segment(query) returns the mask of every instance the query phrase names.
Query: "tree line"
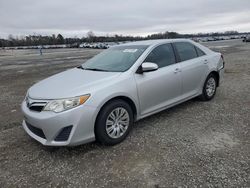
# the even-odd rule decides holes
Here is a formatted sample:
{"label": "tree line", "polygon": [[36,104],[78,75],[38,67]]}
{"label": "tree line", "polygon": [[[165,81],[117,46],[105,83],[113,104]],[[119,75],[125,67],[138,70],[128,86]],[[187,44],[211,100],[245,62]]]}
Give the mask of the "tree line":
{"label": "tree line", "polygon": [[47,45],[70,44],[88,42],[90,43],[95,42],[110,42],[131,41],[145,40],[156,39],[180,38],[208,37],[234,35],[243,34],[236,31],[229,31],[218,33],[220,32],[210,33],[187,34],[180,34],[176,32],[171,32],[165,31],[167,32],[158,33],[150,35],[144,37],[140,36],[130,36],[116,35],[98,36],[93,33],[95,32],[89,31],[86,36],[81,38],[77,37],[69,38],[64,38],[62,34],[58,34],[58,35],[53,34],[49,36],[39,35],[34,35],[22,36],[24,37],[10,35],[9,34],[8,39],[1,39],[0,37],[0,47],[4,47],[25,46],[30,46]]}

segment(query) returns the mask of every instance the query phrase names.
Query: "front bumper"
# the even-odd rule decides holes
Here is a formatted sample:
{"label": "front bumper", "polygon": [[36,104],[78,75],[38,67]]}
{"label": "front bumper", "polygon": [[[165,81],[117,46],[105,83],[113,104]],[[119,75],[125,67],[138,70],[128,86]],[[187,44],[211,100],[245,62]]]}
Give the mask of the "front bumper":
{"label": "front bumper", "polygon": [[[22,124],[24,129],[30,136],[44,145],[51,146],[72,146],[87,143],[95,140],[94,129],[95,120],[97,115],[97,110],[95,107],[84,105],[59,113],[50,112],[44,111],[40,112],[36,112],[29,109],[24,101],[22,104],[21,108],[24,115],[24,119]],[[69,133],[67,140],[63,141],[56,141],[57,136],[61,133],[63,129],[70,126],[72,128]],[[39,130],[43,132],[44,136],[39,135]],[[30,128],[33,127],[33,129]]]}

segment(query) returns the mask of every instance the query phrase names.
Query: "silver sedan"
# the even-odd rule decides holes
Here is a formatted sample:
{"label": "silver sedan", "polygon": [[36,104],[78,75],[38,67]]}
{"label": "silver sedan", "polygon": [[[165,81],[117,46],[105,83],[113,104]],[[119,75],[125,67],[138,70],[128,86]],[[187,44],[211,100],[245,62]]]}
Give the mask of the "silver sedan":
{"label": "silver sedan", "polygon": [[154,40],[129,43],[112,47],[104,51],[86,62],[80,66],[55,75],[37,83],[28,90],[25,99],[22,104],[22,110],[24,115],[23,126],[25,131],[33,138],[45,145],[56,146],[69,146],[82,144],[96,140],[103,144],[110,145],[118,144],[125,139],[131,129],[134,122],[148,116],[198,96],[202,100],[206,101],[210,100],[215,96],[216,90],[222,79],[224,64],[223,56],[199,44],[187,39],[174,39],[172,40]]}

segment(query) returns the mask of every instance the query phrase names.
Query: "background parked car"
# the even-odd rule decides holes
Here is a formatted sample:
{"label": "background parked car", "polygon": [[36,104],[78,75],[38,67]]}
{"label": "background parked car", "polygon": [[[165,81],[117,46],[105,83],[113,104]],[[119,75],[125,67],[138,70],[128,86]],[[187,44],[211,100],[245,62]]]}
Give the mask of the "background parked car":
{"label": "background parked car", "polygon": [[250,36],[249,35],[243,38],[243,42],[250,42]]}

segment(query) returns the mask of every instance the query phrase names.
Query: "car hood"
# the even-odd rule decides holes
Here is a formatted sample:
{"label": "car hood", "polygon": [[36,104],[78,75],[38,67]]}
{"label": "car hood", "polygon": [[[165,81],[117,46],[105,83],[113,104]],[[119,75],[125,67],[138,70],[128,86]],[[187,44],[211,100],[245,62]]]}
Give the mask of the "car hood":
{"label": "car hood", "polygon": [[37,83],[30,88],[28,92],[29,97],[35,99],[59,99],[73,97],[82,95],[90,93],[92,88],[95,88],[111,81],[122,73],[114,72],[106,72],[86,70],[75,68],[55,75],[41,81]]}

